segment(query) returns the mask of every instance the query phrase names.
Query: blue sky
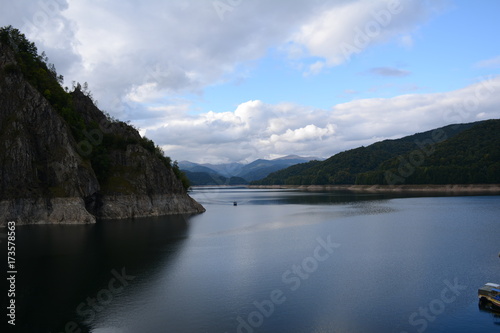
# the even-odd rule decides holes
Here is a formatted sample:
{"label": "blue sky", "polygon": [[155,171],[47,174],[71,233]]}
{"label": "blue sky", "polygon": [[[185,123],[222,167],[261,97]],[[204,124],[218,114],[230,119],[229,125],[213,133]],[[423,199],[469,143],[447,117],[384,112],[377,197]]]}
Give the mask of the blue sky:
{"label": "blue sky", "polygon": [[[462,0],[183,0],[106,1],[92,0],[41,0],[35,5],[30,0],[20,0],[0,13],[0,24],[19,27],[45,52],[70,86],[72,81],[88,82],[99,107],[124,120],[130,120],[147,136],[162,146],[173,159],[200,162],[249,162],[257,158],[271,158],[292,154],[327,157],[344,150],[388,138],[396,138],[456,122],[466,122],[500,117],[500,44],[498,39],[500,2],[493,0],[468,1]],[[358,48],[356,53],[346,54],[347,46]]]}
{"label": "blue sky", "polygon": [[[264,57],[251,64],[252,68],[245,80],[212,85],[205,88],[203,96],[194,104],[202,111],[231,111],[242,101],[258,98],[267,103],[291,102],[322,108],[327,108],[335,104],[361,98],[390,97],[406,93],[423,92],[437,92],[455,90],[475,82],[478,77],[494,73],[500,73],[500,64],[496,71],[491,68],[480,68],[474,65],[483,60],[499,57],[500,51],[498,32],[500,27],[498,16],[500,12],[500,1],[481,1],[477,2],[465,1],[450,2],[444,8],[419,26],[413,46],[404,48],[395,40],[374,47],[360,55],[356,55],[350,63],[328,69],[316,75],[306,75],[292,67],[285,55],[276,48],[270,48]],[[387,67],[400,69],[408,72],[407,76],[381,76],[369,71],[378,67]]]}

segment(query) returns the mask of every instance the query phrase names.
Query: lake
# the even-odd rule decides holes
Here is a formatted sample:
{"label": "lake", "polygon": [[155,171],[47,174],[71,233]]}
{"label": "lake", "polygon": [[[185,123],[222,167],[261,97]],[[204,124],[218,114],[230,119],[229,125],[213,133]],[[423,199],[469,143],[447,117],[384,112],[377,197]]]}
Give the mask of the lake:
{"label": "lake", "polygon": [[478,307],[477,289],[487,282],[500,283],[500,196],[414,197],[401,198],[379,195],[236,188],[196,188],[190,194],[208,209],[205,213],[193,216],[176,216],[100,222],[94,225],[72,225],[18,226],[17,231],[17,309],[16,332],[47,332],[142,333],[171,332],[175,333],[294,332],[499,332],[500,315]]}

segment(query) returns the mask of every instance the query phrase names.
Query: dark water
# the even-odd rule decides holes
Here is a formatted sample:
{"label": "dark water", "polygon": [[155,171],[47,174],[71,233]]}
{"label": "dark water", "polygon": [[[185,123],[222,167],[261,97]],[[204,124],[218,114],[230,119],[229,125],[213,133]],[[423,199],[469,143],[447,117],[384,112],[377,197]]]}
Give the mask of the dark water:
{"label": "dark water", "polygon": [[18,283],[16,331],[21,332],[143,332],[206,332],[210,333],[243,332],[500,332],[500,315],[478,309],[477,288],[488,282],[500,283],[499,235],[500,225],[500,197],[446,197],[392,198],[370,195],[347,196],[339,193],[313,193],[279,190],[198,189],[191,194],[207,208],[207,213],[195,216],[180,216],[107,222],[89,226],[37,226],[19,227],[17,231]]}

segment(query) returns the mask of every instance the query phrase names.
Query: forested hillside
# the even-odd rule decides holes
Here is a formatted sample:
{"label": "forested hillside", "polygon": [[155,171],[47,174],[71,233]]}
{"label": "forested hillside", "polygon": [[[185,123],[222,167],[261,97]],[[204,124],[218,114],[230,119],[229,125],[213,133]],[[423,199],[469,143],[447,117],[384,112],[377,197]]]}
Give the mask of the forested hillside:
{"label": "forested hillside", "polygon": [[429,145],[420,150],[421,154],[417,151],[408,153],[384,162],[374,171],[360,174],[357,179],[357,184],[383,184],[390,183],[421,184],[473,184],[500,183],[500,120],[491,120],[480,123],[454,137],[434,146]]}
{"label": "forested hillside", "polygon": [[262,180],[253,182],[254,185],[304,185],[367,184],[458,184],[481,183],[500,183],[500,120],[488,120],[474,123],[451,125],[395,140],[387,140],[375,143],[369,146],[354,149],[339,153],[322,162],[311,162],[294,166],[271,174]]}

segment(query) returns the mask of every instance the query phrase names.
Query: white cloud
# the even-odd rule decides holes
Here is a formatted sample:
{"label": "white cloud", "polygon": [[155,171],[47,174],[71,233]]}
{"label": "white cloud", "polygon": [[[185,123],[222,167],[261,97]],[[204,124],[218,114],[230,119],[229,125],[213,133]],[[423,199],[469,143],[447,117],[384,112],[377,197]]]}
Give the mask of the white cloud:
{"label": "white cloud", "polygon": [[184,0],[178,1],[145,0],[140,2],[123,1],[73,0],[64,13],[65,17],[76,25],[75,37],[78,42],[76,50],[82,58],[82,62],[74,66],[69,76],[89,83],[102,107],[119,108],[111,99],[123,99],[141,103],[157,100],[166,95],[173,96],[185,93],[201,94],[206,86],[232,78],[236,70],[242,71],[248,63],[265,55],[268,49],[285,41],[294,27],[310,17],[311,13],[318,5],[306,0],[294,0],[289,2],[285,11],[282,2],[242,2],[225,12],[222,21],[212,1]]}
{"label": "white cloud", "polygon": [[247,161],[279,155],[293,154],[327,157],[344,150],[370,144],[376,141],[391,138],[397,138],[454,123],[472,122],[482,119],[500,118],[500,77],[490,77],[459,90],[444,93],[422,94],[410,94],[387,98],[362,99],[336,105],[328,110],[317,109],[288,103],[276,104],[267,104],[260,101],[250,101],[239,105],[233,112],[217,113],[211,112],[189,117],[172,115],[162,126],[147,130],[146,135],[165,147],[166,153],[178,160],[187,159],[198,162]]}
{"label": "white cloud", "polygon": [[19,0],[6,7],[0,14],[2,25],[11,24],[24,30],[49,56],[68,83],[72,80],[88,83],[100,106],[119,117],[137,118],[124,103],[143,103],[161,100],[163,96],[175,96],[186,92],[200,94],[209,85],[234,78],[236,69],[239,74],[251,62],[264,56],[269,49],[286,45],[299,62],[312,55],[322,58],[308,66],[301,66],[307,75],[317,74],[326,67],[344,62],[343,53],[337,48],[342,42],[353,43],[356,38],[356,29],[374,28],[373,21],[384,29],[371,38],[366,48],[402,33],[409,34],[426,16],[430,6],[415,0],[402,1],[402,13],[390,14],[399,10],[397,6],[388,7],[389,0],[332,0],[318,1],[304,0],[276,1],[257,1],[223,2],[233,7],[224,12],[222,21],[212,1],[184,0],[173,1],[151,0],[136,1],[64,0],[39,0],[35,6],[30,0]]}
{"label": "white cloud", "polygon": [[290,38],[290,48],[296,57],[299,50],[304,50],[302,56],[312,56],[324,58],[329,66],[336,66],[350,61],[352,57],[360,53],[371,46],[385,42],[403,34],[402,41],[408,46],[411,41],[411,33],[417,28],[419,23],[427,19],[433,10],[442,2],[438,1],[431,4],[427,1],[410,0],[406,1],[378,0],[361,0],[344,3],[338,6],[331,7],[301,26],[300,30]]}
{"label": "white cloud", "polygon": [[320,128],[313,124],[309,124],[304,127],[292,130],[293,129],[287,129],[285,133],[281,134],[272,134],[268,140],[273,143],[284,142],[289,142],[294,143],[308,141],[322,141],[324,137],[330,136],[334,134],[334,126],[331,124],[327,124],[326,128]]}
{"label": "white cloud", "polygon": [[[207,86],[231,80],[272,49],[286,49],[286,55],[293,59],[295,68],[307,75],[317,74],[329,67],[346,63],[352,55],[349,51],[363,52],[367,48],[393,40],[407,47],[413,45],[414,33],[443,1],[406,0],[390,8],[391,0],[345,0],[235,1],[231,10],[224,12],[222,21],[212,1],[184,0],[103,1],[97,0],[41,0],[34,5],[31,0],[16,0],[0,12],[1,25],[12,24],[23,29],[48,55],[67,80],[87,81],[101,108],[122,119],[130,119],[148,136],[163,146],[174,159],[189,159],[195,161],[241,161],[292,153],[326,157],[343,150],[371,143],[379,139],[398,137],[452,123],[500,117],[500,94],[491,94],[489,87],[498,93],[498,78],[447,93],[402,95],[393,98],[357,100],[323,109],[289,103],[267,104],[256,99],[242,103],[231,112],[204,112],[193,116],[190,101],[181,97],[187,92],[201,95]],[[477,64],[484,67],[498,64],[495,58]],[[402,75],[409,73],[399,71],[388,72],[387,68],[380,73]],[[345,95],[356,94],[355,90],[344,90]]]}
{"label": "white cloud", "polygon": [[81,62],[81,57],[75,50],[76,42],[74,35],[76,29],[75,22],[68,19],[64,16],[64,11],[69,8],[68,0],[41,0],[36,2],[29,0],[16,0],[3,5],[0,14],[0,26],[10,25],[21,30],[30,40],[36,42],[39,52],[45,51],[49,58],[49,62],[56,64],[59,72],[64,73],[68,73],[69,69],[76,63]]}

